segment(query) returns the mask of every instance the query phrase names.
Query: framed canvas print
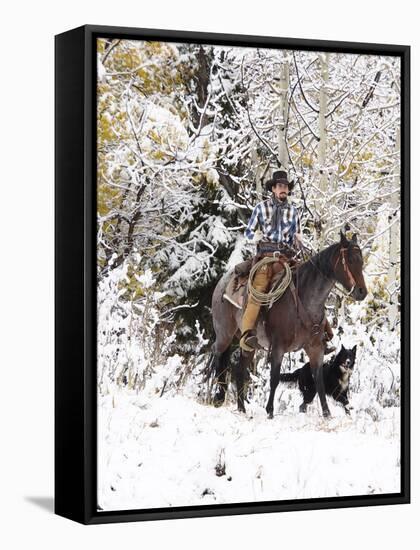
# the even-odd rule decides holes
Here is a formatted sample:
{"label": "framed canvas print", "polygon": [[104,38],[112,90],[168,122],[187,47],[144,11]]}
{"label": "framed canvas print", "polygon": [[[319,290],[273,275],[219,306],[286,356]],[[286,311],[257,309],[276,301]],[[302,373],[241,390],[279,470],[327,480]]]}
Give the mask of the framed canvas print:
{"label": "framed canvas print", "polygon": [[409,47],[127,28],[84,26],[56,36],[56,497],[56,513],[83,523],[92,523],[404,503],[409,502]]}

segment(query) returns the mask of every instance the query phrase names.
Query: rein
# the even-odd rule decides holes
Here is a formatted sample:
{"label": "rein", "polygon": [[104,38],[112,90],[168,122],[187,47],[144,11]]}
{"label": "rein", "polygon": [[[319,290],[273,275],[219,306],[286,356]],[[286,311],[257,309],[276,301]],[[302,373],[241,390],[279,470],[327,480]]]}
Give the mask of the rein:
{"label": "rein", "polygon": [[343,268],[344,272],[348,279],[349,283],[351,287],[350,291],[348,291],[347,296],[350,296],[354,289],[356,285],[356,282],[352,273],[348,265],[348,259],[346,259],[345,253],[348,252],[349,248],[347,248],[341,247],[336,261],[334,265],[334,272],[340,259],[340,256],[343,266]]}

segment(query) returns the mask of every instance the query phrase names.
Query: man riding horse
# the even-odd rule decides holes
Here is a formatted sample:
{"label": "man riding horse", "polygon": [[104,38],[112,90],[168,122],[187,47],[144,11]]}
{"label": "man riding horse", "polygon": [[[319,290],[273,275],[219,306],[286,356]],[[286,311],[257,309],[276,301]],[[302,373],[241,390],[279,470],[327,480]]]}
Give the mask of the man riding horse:
{"label": "man riding horse", "polygon": [[[262,233],[262,238],[257,245],[257,259],[266,256],[281,255],[289,259],[295,255],[302,241],[300,217],[297,208],[287,199],[294,187],[294,182],[289,182],[286,171],[276,171],[266,183],[266,190],[272,193],[270,198],[257,204],[254,209],[245,232],[245,237],[252,242],[255,238],[255,233],[258,227]],[[241,350],[245,352],[252,352],[259,347],[255,328],[261,305],[249,294],[245,311],[242,318],[240,345]],[[272,270],[270,264],[261,266],[256,272],[252,282],[253,286],[257,291],[265,293],[269,288],[271,282]],[[329,340],[333,336],[329,324],[326,328]]]}
{"label": "man riding horse", "polygon": [[[340,240],[327,246],[304,261],[297,263],[293,274],[286,266],[292,260],[295,253],[293,247],[301,242],[299,215],[296,208],[287,199],[292,187],[284,171],[277,171],[267,183],[267,190],[273,192],[269,199],[258,204],[253,212],[246,231],[247,238],[252,240],[259,225],[264,238],[258,244],[257,259],[262,258],[261,263],[255,264],[251,271],[253,288],[249,288],[248,304],[243,314],[240,306],[227,298],[226,290],[234,274],[229,270],[219,280],[212,295],[212,318],[215,335],[212,364],[215,374],[215,391],[213,402],[216,407],[224,403],[228,384],[227,376],[231,346],[240,328],[240,357],[231,367],[236,386],[238,411],[245,412],[247,373],[260,339],[264,347],[270,349],[270,393],[266,407],[269,418],[273,418],[275,392],[279,382],[282,362],[285,354],[303,349],[308,356],[315,386],[320,400],[323,416],[328,417],[330,413],[326,397],[323,374],[326,334],[331,338],[332,334],[325,315],[326,302],[334,286],[339,283],[354,300],[363,301],[368,294],[363,273],[363,257],[355,233],[350,240],[340,231]],[[279,299],[271,298],[263,324],[257,322],[260,306],[257,300],[266,303],[263,294],[276,294],[270,287],[271,283],[271,273],[276,271],[282,276],[283,270],[288,279],[287,287]],[[284,291],[283,285],[275,288]],[[264,269],[266,263],[272,270]],[[255,293],[255,287],[261,291]]]}

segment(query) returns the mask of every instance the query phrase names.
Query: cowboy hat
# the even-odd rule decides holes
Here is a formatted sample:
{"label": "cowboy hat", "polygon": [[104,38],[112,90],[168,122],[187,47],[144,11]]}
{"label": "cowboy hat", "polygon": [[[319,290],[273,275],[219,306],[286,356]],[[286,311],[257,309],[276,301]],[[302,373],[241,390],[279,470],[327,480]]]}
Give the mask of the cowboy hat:
{"label": "cowboy hat", "polygon": [[278,183],[282,183],[288,185],[289,189],[289,195],[292,191],[294,186],[294,181],[290,182],[288,179],[287,174],[285,171],[277,171],[273,173],[272,178],[266,181],[266,189],[269,193],[271,191],[273,186],[274,186]]}

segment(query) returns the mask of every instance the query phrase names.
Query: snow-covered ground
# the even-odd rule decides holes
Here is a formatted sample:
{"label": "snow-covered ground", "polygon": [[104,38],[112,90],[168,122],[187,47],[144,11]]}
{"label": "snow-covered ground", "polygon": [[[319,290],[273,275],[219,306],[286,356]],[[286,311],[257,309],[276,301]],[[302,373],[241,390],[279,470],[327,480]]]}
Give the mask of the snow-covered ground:
{"label": "snow-covered ground", "polygon": [[300,396],[298,390],[287,389],[286,409],[276,398],[277,410],[273,420],[268,420],[262,406],[250,403],[246,416],[237,413],[232,403],[218,409],[198,402],[190,396],[168,393],[159,398],[159,393],[144,392],[140,394],[121,389],[108,396],[98,396],[98,503],[103,510],[128,509],[196,505],[391,493],[400,492],[399,407],[384,407],[379,419],[353,402],[355,409],[351,418],[347,417],[341,407],[329,400],[333,418],[326,420],[320,416],[318,401],[311,405],[306,415],[297,412]]}
{"label": "snow-covered ground", "polygon": [[[400,329],[391,330],[386,324],[361,324],[367,320],[366,304],[350,304],[341,337],[337,330],[333,342],[336,348],[357,346],[356,364],[350,383],[349,400],[353,408],[351,417],[346,416],[342,407],[329,398],[332,419],[323,420],[317,396],[306,415],[298,412],[302,398],[298,389],[281,384],[276,391],[274,420],[268,420],[264,409],[268,395],[270,374],[265,355],[260,356],[251,384],[246,417],[236,411],[234,387],[230,386],[226,405],[218,409],[208,404],[208,389],[203,381],[203,370],[208,358],[203,351],[208,341],[204,339],[198,321],[196,325],[197,348],[194,354],[179,355],[169,351],[177,333],[166,333],[157,338],[159,317],[155,302],[161,295],[151,290],[146,301],[133,304],[118,299],[121,293],[117,283],[127,272],[121,267],[121,273],[105,279],[99,290],[100,301],[98,331],[98,503],[102,510],[132,509],[392,493],[400,493]],[[281,371],[298,369],[307,359],[297,352],[284,360]],[[141,280],[146,289],[151,281]]]}

